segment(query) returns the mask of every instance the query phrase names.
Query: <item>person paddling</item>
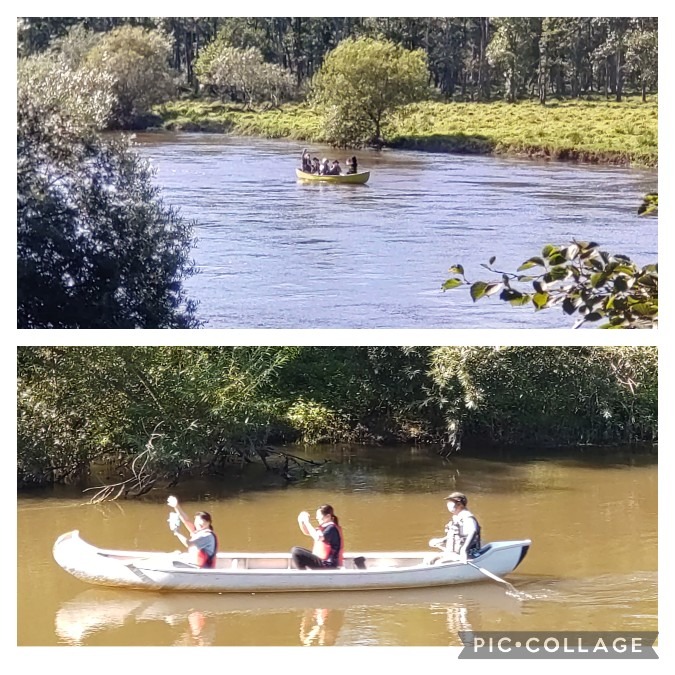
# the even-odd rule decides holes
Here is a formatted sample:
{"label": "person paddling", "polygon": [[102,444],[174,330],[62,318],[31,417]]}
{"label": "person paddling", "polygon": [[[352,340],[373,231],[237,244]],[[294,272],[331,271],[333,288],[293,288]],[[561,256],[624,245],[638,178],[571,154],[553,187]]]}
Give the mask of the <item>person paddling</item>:
{"label": "person paddling", "polygon": [[342,566],[343,560],[344,541],[341,528],[337,517],[332,506],[325,503],[316,512],[316,519],[319,524],[318,529],[311,526],[309,512],[303,511],[298,516],[298,523],[302,532],[314,539],[313,551],[300,547],[293,547],[291,554],[294,565],[298,569],[317,569],[336,568]]}
{"label": "person paddling", "polygon": [[310,154],[307,149],[304,149],[302,154],[301,161],[301,167],[303,172],[308,173],[312,173],[312,162]]}
{"label": "person paddling", "polygon": [[[170,528],[174,534],[188,550],[188,559],[190,563],[201,568],[215,568],[218,541],[212,526],[212,519],[210,514],[204,511],[200,511],[195,514],[194,521],[191,522],[175,496],[169,496],[166,503],[175,510],[169,517]],[[191,534],[189,538],[177,531],[181,521]],[[178,516],[179,521],[175,518],[174,514]]]}
{"label": "person paddling", "polygon": [[445,529],[445,537],[434,538],[429,541],[429,546],[443,548],[445,560],[451,555],[456,556],[459,561],[465,563],[470,559],[477,556],[481,547],[481,528],[476,518],[467,508],[467,496],[459,492],[454,492],[446,498],[446,505],[452,516]]}

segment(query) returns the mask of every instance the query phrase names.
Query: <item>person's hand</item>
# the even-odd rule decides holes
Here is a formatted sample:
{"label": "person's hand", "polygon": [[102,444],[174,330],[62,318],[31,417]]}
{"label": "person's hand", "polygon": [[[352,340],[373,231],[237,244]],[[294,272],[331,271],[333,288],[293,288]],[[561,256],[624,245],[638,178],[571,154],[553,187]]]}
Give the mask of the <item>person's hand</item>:
{"label": "person's hand", "polygon": [[167,505],[175,509],[178,505],[178,501],[176,497],[174,496],[169,496],[167,499]]}
{"label": "person's hand", "polygon": [[433,538],[429,540],[428,545],[433,548],[434,547],[440,547],[442,544],[443,539],[441,538]]}
{"label": "person's hand", "polygon": [[310,519],[309,513],[305,511],[302,511],[298,516],[298,522],[301,523],[308,523]]}

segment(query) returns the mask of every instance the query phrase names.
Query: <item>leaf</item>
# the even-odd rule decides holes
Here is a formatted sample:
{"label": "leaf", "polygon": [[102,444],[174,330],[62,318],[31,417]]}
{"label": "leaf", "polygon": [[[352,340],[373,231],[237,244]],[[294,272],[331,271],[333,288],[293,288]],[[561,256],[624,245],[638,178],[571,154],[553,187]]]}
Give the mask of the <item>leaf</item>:
{"label": "leaf", "polygon": [[542,252],[542,256],[547,259],[550,255],[559,250],[558,247],[556,247],[550,244],[548,244],[543,247]]}
{"label": "leaf", "polygon": [[564,280],[568,275],[568,270],[564,267],[558,266],[553,268],[542,278],[546,283],[550,283],[556,281]]}
{"label": "leaf", "polygon": [[496,256],[492,256],[489,260],[488,264],[491,266],[493,265],[496,260]]}
{"label": "leaf", "polygon": [[587,314],[585,318],[586,321],[589,321],[594,322],[602,319],[604,316],[602,313],[598,312],[592,312],[588,314]]}
{"label": "leaf", "polygon": [[550,294],[548,293],[535,293],[532,298],[533,303],[538,310],[545,308],[549,300]]}
{"label": "leaf", "polygon": [[638,215],[648,215],[657,211],[658,209],[658,193],[648,193],[643,199],[643,203],[639,206],[637,211]]}
{"label": "leaf", "polygon": [[572,244],[561,252],[567,260],[571,260],[575,258],[579,253],[580,248],[576,245]]}
{"label": "leaf", "polygon": [[470,290],[470,294],[474,302],[484,296],[488,285],[486,282],[479,281],[471,285]]}
{"label": "leaf", "polygon": [[464,269],[462,265],[458,264],[452,266],[449,270],[450,273],[464,275]]}
{"label": "leaf", "polygon": [[448,280],[442,285],[442,288],[445,292],[445,290],[449,290],[457,287],[463,284],[463,281],[457,278],[453,278]]}
{"label": "leaf", "polygon": [[557,252],[549,256],[549,264],[558,266],[559,265],[563,265],[567,262],[567,258],[564,252]]}
{"label": "leaf", "polygon": [[505,286],[501,283],[490,283],[485,290],[485,297],[491,296],[501,291]]}
{"label": "leaf", "polygon": [[615,290],[620,292],[624,292],[628,290],[628,285],[626,276],[617,276],[614,280],[614,286]]}
{"label": "leaf", "polygon": [[641,302],[631,306],[631,311],[635,314],[639,316],[648,316],[652,317],[658,315],[658,303],[646,302]]}
{"label": "leaf", "polygon": [[532,257],[526,261],[517,268],[517,271],[521,271],[529,269],[533,267],[538,266],[545,267],[545,261],[540,257]]}
{"label": "leaf", "polygon": [[567,314],[570,315],[575,313],[579,304],[579,300],[569,296],[563,300],[562,307],[563,311]]}

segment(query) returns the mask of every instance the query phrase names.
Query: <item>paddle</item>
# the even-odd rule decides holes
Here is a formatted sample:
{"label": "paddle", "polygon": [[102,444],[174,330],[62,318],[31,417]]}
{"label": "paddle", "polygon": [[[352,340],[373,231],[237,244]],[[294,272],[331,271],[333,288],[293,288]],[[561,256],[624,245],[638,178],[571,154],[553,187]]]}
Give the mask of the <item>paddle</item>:
{"label": "paddle", "polygon": [[487,570],[479,566],[472,562],[467,560],[466,564],[471,566],[479,571],[488,577],[494,580],[507,586],[511,593],[517,594],[518,592],[512,584]]}
{"label": "paddle", "polygon": [[[508,588],[509,592],[518,596],[518,592],[512,584],[487,570],[485,568],[481,567],[470,561],[466,559],[465,564],[469,565],[476,569],[489,578],[493,580],[503,584]],[[439,544],[431,544],[432,539],[429,544],[442,550],[444,548]]]}

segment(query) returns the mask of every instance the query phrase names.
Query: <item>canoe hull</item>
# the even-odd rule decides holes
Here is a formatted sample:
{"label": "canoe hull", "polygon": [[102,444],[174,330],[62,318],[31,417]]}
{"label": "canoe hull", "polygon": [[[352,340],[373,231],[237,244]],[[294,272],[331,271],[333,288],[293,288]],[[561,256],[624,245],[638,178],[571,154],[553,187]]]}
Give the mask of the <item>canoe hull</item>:
{"label": "canoe hull", "polygon": [[365,184],[368,180],[370,176],[370,172],[361,172],[354,174],[332,175],[325,175],[309,174],[304,172],[299,169],[296,169],[296,176],[303,181],[312,182],[317,182],[335,184]]}
{"label": "canoe hull", "polygon": [[[96,585],[151,590],[201,592],[273,592],[366,590],[432,587],[486,581],[487,577],[474,567],[455,562],[427,566],[423,561],[428,552],[375,552],[353,553],[345,557],[345,570],[295,570],[289,553],[219,553],[216,569],[199,569],[186,565],[177,553],[115,551],[99,549],[83,541],[76,530],[60,536],[53,548],[54,559],[63,569],[82,581]],[[492,543],[486,552],[473,562],[499,576],[512,572],[525,555],[530,545],[529,540]],[[366,570],[355,568],[353,561],[356,556],[366,557]]]}

